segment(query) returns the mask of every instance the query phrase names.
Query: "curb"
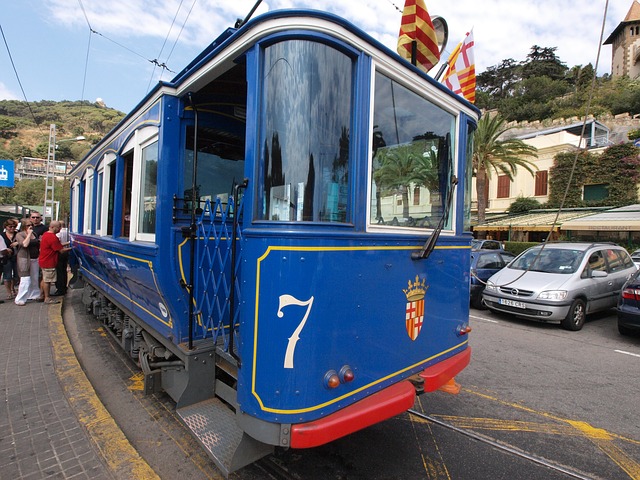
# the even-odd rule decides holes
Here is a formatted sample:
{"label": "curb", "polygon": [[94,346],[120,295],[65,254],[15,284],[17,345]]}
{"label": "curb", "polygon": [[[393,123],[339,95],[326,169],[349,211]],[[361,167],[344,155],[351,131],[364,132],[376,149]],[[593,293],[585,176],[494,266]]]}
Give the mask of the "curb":
{"label": "curb", "polygon": [[118,479],[145,480],[160,480],[160,478],[140,455],[130,443],[102,403],[78,362],[63,323],[62,314],[63,300],[61,304],[49,305],[48,310],[48,322],[53,351],[54,367],[59,381],[66,397],[80,423],[84,427],[111,474]]}

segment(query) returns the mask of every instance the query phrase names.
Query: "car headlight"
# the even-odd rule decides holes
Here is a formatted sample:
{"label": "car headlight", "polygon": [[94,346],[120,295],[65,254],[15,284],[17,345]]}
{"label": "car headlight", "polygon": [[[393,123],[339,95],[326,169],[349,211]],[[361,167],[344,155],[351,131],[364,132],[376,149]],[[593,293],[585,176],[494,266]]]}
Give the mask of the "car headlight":
{"label": "car headlight", "polygon": [[485,290],[494,291],[496,290],[496,288],[495,284],[491,283],[492,282],[487,282],[485,288]]}
{"label": "car headlight", "polygon": [[538,298],[540,299],[551,300],[562,300],[566,299],[568,292],[559,290],[560,291],[553,290],[551,291],[545,291],[541,292]]}

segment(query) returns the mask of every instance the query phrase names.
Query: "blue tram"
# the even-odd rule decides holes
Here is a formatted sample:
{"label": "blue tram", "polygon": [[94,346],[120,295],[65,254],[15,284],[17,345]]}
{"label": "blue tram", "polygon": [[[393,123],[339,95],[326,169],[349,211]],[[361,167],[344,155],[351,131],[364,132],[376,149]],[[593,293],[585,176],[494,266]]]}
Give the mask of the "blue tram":
{"label": "blue tram", "polygon": [[72,171],[72,240],[82,282],[84,302],[144,370],[146,392],[166,391],[174,400],[179,414],[226,475],[268,453],[275,447],[303,448],[321,445],[410,409],[418,392],[435,390],[458,374],[470,361],[468,346],[471,146],[479,111],[343,19],[318,11],[287,10],[269,13],[223,33],[170,82],[159,83]]}

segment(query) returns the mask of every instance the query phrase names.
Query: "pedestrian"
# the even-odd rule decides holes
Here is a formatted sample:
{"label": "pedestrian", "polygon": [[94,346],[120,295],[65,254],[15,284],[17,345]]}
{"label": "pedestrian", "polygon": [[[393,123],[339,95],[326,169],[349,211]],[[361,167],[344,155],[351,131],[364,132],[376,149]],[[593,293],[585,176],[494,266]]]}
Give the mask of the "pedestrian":
{"label": "pedestrian", "polygon": [[[3,236],[0,236],[0,262],[4,263],[5,259],[9,253],[9,249],[8,249],[4,239]],[[0,300],[0,303],[4,303],[4,300]]]}
{"label": "pedestrian", "polygon": [[18,244],[17,259],[18,273],[20,278],[20,282],[17,294],[15,298],[15,305],[24,306],[28,300],[43,300],[40,294],[39,275],[40,271],[37,256],[33,257],[30,248],[32,242],[36,242],[35,234],[33,232],[33,224],[29,218],[24,218],[21,222],[21,228],[16,237]]}
{"label": "pedestrian", "polygon": [[40,213],[36,211],[31,211],[30,218],[33,224],[33,232],[38,240],[47,230],[48,228],[42,221],[42,217]]}
{"label": "pedestrian", "polygon": [[[33,224],[33,232],[35,236],[35,242],[33,241],[31,242],[30,251],[31,258],[38,258],[39,254],[40,244],[40,240],[42,236],[49,228],[42,222],[43,218],[41,214],[38,211],[32,210],[30,214],[30,218]],[[40,288],[40,299],[44,298],[44,295],[42,287],[42,276],[40,271],[40,278],[39,282]]]}
{"label": "pedestrian", "polygon": [[15,218],[9,218],[3,223],[4,230],[1,235],[7,248],[7,253],[2,259],[2,270],[4,282],[9,298],[13,298],[16,296],[19,277],[17,267],[17,259],[16,255],[18,244],[16,238],[19,221]]}
{"label": "pedestrian", "polygon": [[[69,254],[68,250],[59,252],[58,262],[56,266],[56,284],[55,282],[56,292],[51,296],[62,296],[66,294],[68,282],[68,276],[67,272],[68,266]],[[56,234],[62,245],[69,245],[69,236],[65,221],[60,221],[61,226],[60,231]]]}
{"label": "pedestrian", "polygon": [[40,254],[38,260],[39,265],[42,270],[42,288],[44,295],[44,302],[48,304],[55,303],[59,303],[59,300],[51,298],[50,293],[51,284],[55,284],[56,280],[56,268],[58,261],[59,253],[69,251],[68,243],[65,245],[62,244],[56,234],[61,230],[61,222],[57,221],[51,221],[49,225],[48,231],[43,234],[40,243]]}

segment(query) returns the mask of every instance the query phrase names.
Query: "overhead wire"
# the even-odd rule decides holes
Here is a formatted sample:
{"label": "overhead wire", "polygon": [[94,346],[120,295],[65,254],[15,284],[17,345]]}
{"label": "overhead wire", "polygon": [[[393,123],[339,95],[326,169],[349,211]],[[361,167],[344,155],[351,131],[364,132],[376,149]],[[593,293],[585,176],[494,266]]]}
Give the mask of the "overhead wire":
{"label": "overhead wire", "polygon": [[[581,147],[583,142],[592,102],[596,86],[597,74],[600,58],[602,45],[606,23],[609,0],[605,0],[605,6],[603,16],[601,29],[592,81],[587,102],[585,106],[585,111],[578,147],[575,152],[569,176],[564,193],[557,211],[546,238],[536,256],[527,269],[511,281],[498,285],[493,284],[496,287],[503,287],[512,284],[521,278],[528,272],[533,269],[552,236],[563,208],[566,201],[577,165],[578,157],[588,148]],[[486,283],[474,275],[477,280],[486,285]]]}
{"label": "overhead wire", "polygon": [[592,81],[587,103],[585,109],[584,118],[579,141],[578,148],[575,153],[568,181],[559,207],[547,237],[546,242],[550,239],[569,192],[571,183],[577,166],[577,162],[579,155],[582,151],[580,147],[584,139],[588,117],[596,86],[597,74],[606,22],[609,0],[605,0],[605,5],[601,29]]}
{"label": "overhead wire", "polygon": [[[167,42],[170,35],[179,13],[182,7],[184,0],[180,0],[180,2],[177,8],[172,21],[157,58],[161,58],[165,46]],[[148,85],[146,90],[149,90],[155,74],[155,65],[152,70]]]}
{"label": "overhead wire", "polygon": [[[118,42],[94,29],[91,24],[89,18],[82,2],[82,0],[78,0],[81,9],[88,27],[90,34],[87,51],[82,92],[82,97],[84,100],[84,93],[88,68],[90,51],[91,35],[95,34],[137,56],[154,65],[154,68],[159,67],[164,70],[174,73],[166,64],[165,62],[161,62],[157,59],[150,59],[136,51]],[[178,9],[179,12],[180,7]],[[171,27],[169,31],[171,31]]]}
{"label": "overhead wire", "polygon": [[3,29],[0,23],[0,32],[2,35],[3,40],[13,69],[18,83],[30,113],[33,118],[36,125],[41,126],[35,115],[28,100],[21,81],[14,61]]}
{"label": "overhead wire", "polygon": [[173,45],[165,61],[166,62],[168,62],[173,53],[174,50],[180,38],[186,24],[188,20],[197,1],[198,0],[193,0],[191,7],[185,19]]}

